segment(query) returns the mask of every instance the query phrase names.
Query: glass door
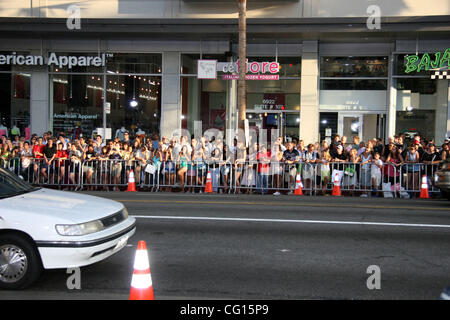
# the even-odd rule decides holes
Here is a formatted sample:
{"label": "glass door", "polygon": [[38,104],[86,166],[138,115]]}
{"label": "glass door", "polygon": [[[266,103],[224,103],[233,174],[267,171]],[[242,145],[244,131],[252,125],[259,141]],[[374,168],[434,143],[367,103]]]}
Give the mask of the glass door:
{"label": "glass door", "polygon": [[338,133],[341,137],[346,135],[348,141],[352,141],[354,136],[359,136],[360,139],[363,140],[363,118],[362,114],[350,114],[340,113],[338,120]]}

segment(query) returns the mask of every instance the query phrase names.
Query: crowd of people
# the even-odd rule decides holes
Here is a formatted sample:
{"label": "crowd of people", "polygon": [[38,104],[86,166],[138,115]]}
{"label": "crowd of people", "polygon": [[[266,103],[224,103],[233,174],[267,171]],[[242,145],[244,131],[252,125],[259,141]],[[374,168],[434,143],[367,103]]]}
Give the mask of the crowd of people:
{"label": "crowd of people", "polygon": [[[131,137],[128,131],[122,137],[106,141],[100,136],[70,140],[63,131],[56,136],[47,131],[42,136],[32,135],[30,141],[21,136],[8,137],[2,135],[0,143],[0,165],[14,170],[26,180],[35,184],[46,184],[69,188],[83,180],[85,186],[90,189],[117,190],[126,183],[132,170],[138,187],[146,188],[156,186],[163,191],[180,190],[184,192],[202,192],[209,172],[214,192],[229,192],[231,188],[238,192],[252,192],[280,194],[294,192],[297,173],[300,173],[305,190],[314,191],[327,195],[335,171],[339,176],[340,182],[352,196],[357,194],[353,190],[368,190],[359,195],[377,194],[383,181],[388,181],[393,184],[401,182],[407,190],[417,190],[421,174],[431,175],[441,161],[450,157],[449,141],[438,147],[430,140],[422,140],[419,134],[407,143],[404,135],[390,137],[385,145],[381,139],[373,139],[363,143],[356,135],[350,143],[346,136],[335,135],[332,140],[305,146],[303,140],[278,138],[270,145],[251,141],[248,145],[237,139],[229,146],[220,138],[204,136],[198,139],[185,136],[161,137],[157,134],[148,136],[142,135]],[[401,177],[399,167],[404,169]]]}

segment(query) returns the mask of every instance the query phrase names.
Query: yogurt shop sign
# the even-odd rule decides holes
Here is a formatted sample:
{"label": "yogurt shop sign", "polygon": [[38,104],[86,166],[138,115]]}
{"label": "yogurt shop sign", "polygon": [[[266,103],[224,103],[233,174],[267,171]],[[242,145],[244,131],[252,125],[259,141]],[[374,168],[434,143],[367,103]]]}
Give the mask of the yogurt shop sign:
{"label": "yogurt shop sign", "polygon": [[12,54],[0,55],[0,65],[39,66],[47,65],[50,66],[54,65],[60,68],[66,67],[69,69],[76,66],[83,66],[90,67],[88,66],[100,67],[105,66],[106,60],[106,53],[96,56],[76,56],[58,55],[52,52],[46,57],[39,55],[28,55],[16,54],[16,52],[10,53]]}
{"label": "yogurt shop sign", "polygon": [[[280,66],[278,62],[249,62],[247,59],[246,64],[246,80],[279,80],[279,74]],[[216,73],[218,72],[222,73],[222,79],[227,80],[239,80],[239,60],[235,62],[217,62],[215,70]],[[206,60],[198,60],[198,65],[202,67],[202,69],[206,69],[206,63],[213,63],[211,59],[207,62]],[[216,79],[218,74],[211,74],[211,75],[211,79]],[[200,78],[205,79],[205,76]],[[202,66],[204,62],[205,66]]]}

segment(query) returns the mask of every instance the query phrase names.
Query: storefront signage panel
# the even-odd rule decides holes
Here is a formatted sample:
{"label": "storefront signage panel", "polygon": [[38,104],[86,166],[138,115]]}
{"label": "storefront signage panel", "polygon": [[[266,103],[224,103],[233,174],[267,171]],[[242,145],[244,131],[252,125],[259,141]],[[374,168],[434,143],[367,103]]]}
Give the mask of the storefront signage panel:
{"label": "storefront signage panel", "polygon": [[59,56],[55,53],[49,53],[48,58],[41,55],[25,55],[17,54],[15,52],[5,55],[0,55],[0,65],[13,65],[40,66],[47,65],[49,66],[54,65],[60,68],[66,67],[69,69],[76,66],[83,66],[90,67],[88,66],[100,67],[105,66],[106,60],[106,54],[102,54],[98,56],[69,56],[63,55]]}
{"label": "storefront signage panel", "polygon": [[424,53],[421,57],[417,55],[409,55],[405,57],[405,73],[420,72],[424,70],[428,71],[431,69],[440,69],[446,67],[450,70],[450,47],[443,52],[437,52],[434,54]]}
{"label": "storefront signage panel", "polygon": [[253,107],[256,110],[275,110],[279,111],[281,110],[285,110],[285,102],[286,104],[285,94],[271,93],[264,93],[262,101],[258,104],[254,104]]}
{"label": "storefront signage panel", "polygon": [[[222,80],[239,80],[239,60],[235,62],[218,62],[216,70],[214,68],[211,64],[215,60],[198,60],[199,69],[197,75],[199,79],[216,79],[215,73],[218,72],[222,73]],[[279,76],[280,64],[277,62],[249,62],[247,59],[246,64],[246,80],[279,80]]]}
{"label": "storefront signage panel", "polygon": [[386,91],[382,90],[320,90],[320,110],[335,111],[386,111]]}

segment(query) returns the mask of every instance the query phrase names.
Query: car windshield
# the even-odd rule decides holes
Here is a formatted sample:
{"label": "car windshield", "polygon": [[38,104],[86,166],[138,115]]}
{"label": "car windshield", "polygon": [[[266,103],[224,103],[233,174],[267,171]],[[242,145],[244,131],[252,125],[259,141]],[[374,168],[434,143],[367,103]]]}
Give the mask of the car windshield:
{"label": "car windshield", "polygon": [[26,182],[22,180],[12,173],[11,173],[4,169],[0,168],[0,199],[15,196],[33,191],[37,189],[33,187]]}

